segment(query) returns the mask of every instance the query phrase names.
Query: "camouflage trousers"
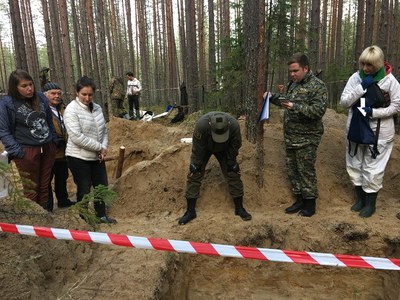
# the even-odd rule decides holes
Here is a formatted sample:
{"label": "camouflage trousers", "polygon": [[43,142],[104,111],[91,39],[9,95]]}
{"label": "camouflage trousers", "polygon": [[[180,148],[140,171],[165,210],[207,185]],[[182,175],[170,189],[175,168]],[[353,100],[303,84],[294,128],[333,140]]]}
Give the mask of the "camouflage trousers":
{"label": "camouflage trousers", "polygon": [[113,98],[109,100],[108,108],[109,114],[115,117],[121,117],[125,114],[124,103],[123,99],[117,98],[115,99]]}
{"label": "camouflage trousers", "polygon": [[[243,197],[243,183],[240,177],[240,174],[233,172],[228,172],[227,160],[225,152],[219,152],[214,154],[218,161],[222,172],[228,184],[229,192],[232,198]],[[197,172],[192,175],[187,177],[186,198],[198,198],[200,191],[201,183],[204,177],[205,168],[212,154],[210,153],[205,156],[199,172]]]}
{"label": "camouflage trousers", "polygon": [[286,148],[286,162],[288,173],[289,180],[291,181],[292,186],[292,190],[294,194],[302,194],[303,198],[306,199],[317,198],[318,196],[316,169],[315,167],[317,151],[317,146],[313,145],[308,145],[301,148]]}

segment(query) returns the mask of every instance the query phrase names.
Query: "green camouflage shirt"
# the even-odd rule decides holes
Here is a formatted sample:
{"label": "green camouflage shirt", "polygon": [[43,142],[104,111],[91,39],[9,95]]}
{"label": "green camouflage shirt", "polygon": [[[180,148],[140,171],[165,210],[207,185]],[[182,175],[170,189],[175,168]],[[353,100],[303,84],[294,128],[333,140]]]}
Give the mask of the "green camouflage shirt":
{"label": "green camouflage shirt", "polygon": [[288,85],[288,89],[285,98],[293,103],[293,109],[285,110],[284,117],[284,135],[286,147],[291,148],[297,148],[312,144],[318,146],[319,143],[324,130],[322,119],[323,115],[325,114],[327,102],[327,90],[325,84],[311,72],[309,72],[300,83],[292,83]]}
{"label": "green camouflage shirt", "polygon": [[109,87],[111,98],[112,99],[124,99],[125,95],[125,90],[123,81],[121,78],[113,77],[111,80]]}

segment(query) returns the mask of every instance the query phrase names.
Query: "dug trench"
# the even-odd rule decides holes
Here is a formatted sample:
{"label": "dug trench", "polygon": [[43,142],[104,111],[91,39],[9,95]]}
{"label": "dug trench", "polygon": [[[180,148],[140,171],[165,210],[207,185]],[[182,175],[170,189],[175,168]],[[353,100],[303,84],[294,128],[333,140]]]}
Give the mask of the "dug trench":
{"label": "dug trench", "polygon": [[[100,225],[96,231],[136,236],[242,246],[351,255],[400,258],[400,232],[396,215],[400,210],[399,162],[400,144],[398,137],[385,174],[384,186],[378,197],[377,211],[371,218],[363,219],[349,209],[353,201],[353,192],[345,168],[345,146],[344,129],[346,116],[328,110],[324,118],[325,132],[319,149],[317,163],[319,195],[316,215],[310,218],[284,214],[284,208],[293,202],[285,167],[281,112],[273,109],[270,121],[265,124],[264,145],[264,185],[260,189],[256,182],[256,147],[244,139],[245,121],[241,120],[243,143],[238,159],[245,188],[244,205],[253,216],[252,221],[244,222],[234,214],[234,207],[216,160],[212,158],[208,164],[197,207],[197,218],[183,227],[176,223],[185,210],[184,193],[191,146],[180,142],[181,138],[190,137],[197,116],[191,116],[179,125],[170,126],[168,119],[145,123],[112,118],[109,124],[110,138],[109,156],[117,156],[121,145],[126,147],[124,167],[121,178],[115,179],[116,160],[107,162],[110,184],[119,194],[109,213],[119,221],[115,226]],[[0,238],[1,259],[0,264],[0,299],[242,299],[398,299],[400,295],[400,272],[276,262],[147,250],[70,241],[61,241],[1,233]],[[0,214],[0,222],[84,230],[95,230],[81,220],[71,215],[68,209],[56,209],[52,215],[36,207],[22,213],[14,213],[5,199]],[[71,195],[75,194],[72,180],[69,184]]]}

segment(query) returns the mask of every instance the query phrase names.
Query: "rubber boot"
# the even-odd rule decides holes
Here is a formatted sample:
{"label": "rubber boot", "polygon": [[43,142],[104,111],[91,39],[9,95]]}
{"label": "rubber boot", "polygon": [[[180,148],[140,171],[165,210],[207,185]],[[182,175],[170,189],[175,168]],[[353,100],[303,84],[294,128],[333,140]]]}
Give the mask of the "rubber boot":
{"label": "rubber boot", "polygon": [[317,199],[314,198],[310,199],[304,199],[304,204],[303,208],[299,211],[299,215],[302,216],[306,217],[310,217],[315,214],[316,200]]}
{"label": "rubber boot", "polygon": [[359,211],[365,206],[365,193],[362,188],[362,186],[355,186],[355,194],[356,202],[352,205],[351,210],[354,211],[358,212]]}
{"label": "rubber boot", "polygon": [[137,109],[135,110],[136,116],[136,120],[140,120],[141,118],[139,109]]}
{"label": "rubber boot", "polygon": [[186,224],[197,217],[195,209],[196,203],[197,198],[187,198],[187,209],[184,215],[179,219],[178,224],[180,225],[184,225]]}
{"label": "rubber boot", "polygon": [[296,201],[290,206],[285,209],[285,213],[291,214],[295,213],[299,211],[303,208],[304,204],[303,198],[301,194],[296,194]]}
{"label": "rubber boot", "polygon": [[362,217],[367,218],[369,217],[375,212],[376,208],[376,204],[377,194],[379,193],[365,193],[365,205],[363,209],[362,208],[359,214]]}
{"label": "rubber boot", "polygon": [[239,216],[245,221],[251,220],[252,218],[251,214],[248,213],[243,206],[243,197],[236,197],[235,199],[234,197],[235,211],[235,215],[237,215]]}

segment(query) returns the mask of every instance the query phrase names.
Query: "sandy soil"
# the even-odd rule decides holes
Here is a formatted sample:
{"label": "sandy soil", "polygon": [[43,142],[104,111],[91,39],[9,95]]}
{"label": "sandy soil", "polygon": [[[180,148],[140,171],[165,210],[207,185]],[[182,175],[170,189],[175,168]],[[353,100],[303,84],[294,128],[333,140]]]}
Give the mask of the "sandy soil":
{"label": "sandy soil", "polygon": [[[256,165],[255,158],[255,146],[244,140],[239,157],[245,189],[245,207],[254,216],[252,221],[244,222],[234,214],[234,207],[216,160],[212,158],[207,168],[197,208],[197,219],[182,227],[176,224],[185,209],[184,193],[191,146],[180,142],[182,137],[191,137],[195,116],[181,124],[172,126],[167,118],[147,123],[112,118],[110,122],[110,156],[117,156],[120,145],[126,146],[126,158],[122,177],[115,181],[116,160],[108,162],[108,171],[111,184],[118,193],[118,198],[109,213],[118,220],[118,225],[100,225],[97,231],[148,237],[260,247],[289,250],[400,258],[400,232],[396,215],[400,210],[400,193],[399,177],[400,141],[398,137],[386,172],[383,189],[378,196],[377,211],[371,218],[363,219],[349,210],[353,200],[353,191],[345,170],[345,150],[344,127],[346,117],[329,110],[324,118],[325,132],[319,151],[317,164],[320,196],[317,203],[317,214],[310,219],[285,214],[283,209],[293,202],[285,167],[281,112],[273,109],[271,119],[265,126],[265,163],[264,186],[259,188],[254,177]],[[67,241],[58,241],[1,233],[0,238],[0,299],[234,299],[400,299],[400,272],[305,265],[173,253]],[[0,211],[0,221],[21,224],[87,230],[94,230],[82,221],[70,216],[67,209],[56,209],[52,215],[36,207],[23,214],[13,213],[4,202]],[[73,196],[74,187],[71,182],[70,191]],[[244,134],[244,120],[240,123]]]}

